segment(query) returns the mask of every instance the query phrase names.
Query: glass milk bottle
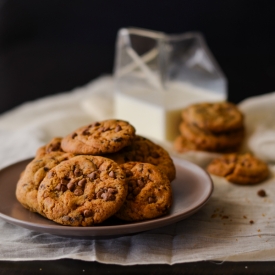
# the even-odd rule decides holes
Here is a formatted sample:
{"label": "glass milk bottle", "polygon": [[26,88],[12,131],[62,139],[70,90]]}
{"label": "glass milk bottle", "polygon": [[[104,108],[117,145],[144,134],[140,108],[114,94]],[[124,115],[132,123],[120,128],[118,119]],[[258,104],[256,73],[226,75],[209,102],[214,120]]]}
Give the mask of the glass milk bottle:
{"label": "glass milk bottle", "polygon": [[133,28],[124,28],[119,30],[117,38],[114,73],[115,81],[114,85],[115,93],[115,102],[114,106],[115,110],[115,118],[127,120],[136,128],[137,134],[160,141],[173,141],[179,133],[179,126],[181,118],[181,112],[183,108],[191,104],[199,102],[210,102],[227,100],[227,80],[207,47],[201,34],[193,32],[176,35],[169,35],[159,32]]}

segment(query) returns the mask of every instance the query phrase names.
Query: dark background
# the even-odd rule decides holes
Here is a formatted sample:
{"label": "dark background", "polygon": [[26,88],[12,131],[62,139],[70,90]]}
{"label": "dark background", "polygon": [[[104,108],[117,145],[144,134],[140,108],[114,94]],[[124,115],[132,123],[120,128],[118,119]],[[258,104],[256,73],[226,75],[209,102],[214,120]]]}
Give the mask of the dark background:
{"label": "dark background", "polygon": [[275,91],[275,1],[209,0],[161,0],[111,1],[57,0],[48,1],[42,0],[1,0],[0,6],[0,113],[10,109],[20,103],[47,95],[70,90],[75,87],[83,85],[95,78],[106,73],[112,73],[114,57],[115,41],[118,29],[131,26],[161,31],[168,33],[181,33],[189,31],[199,31],[203,34],[209,47],[228,79],[229,89],[229,100],[238,102],[247,97],[254,95]]}

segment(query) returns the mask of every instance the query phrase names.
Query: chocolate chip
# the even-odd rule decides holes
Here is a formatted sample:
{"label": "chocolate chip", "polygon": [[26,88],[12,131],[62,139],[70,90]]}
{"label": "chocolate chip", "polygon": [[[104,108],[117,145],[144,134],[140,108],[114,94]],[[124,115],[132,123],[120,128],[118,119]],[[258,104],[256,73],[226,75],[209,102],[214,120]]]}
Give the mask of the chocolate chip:
{"label": "chocolate chip", "polygon": [[77,135],[78,134],[74,132],[71,136],[73,140]]}
{"label": "chocolate chip", "polygon": [[103,195],[103,190],[99,190],[96,194],[96,198],[98,199],[101,198],[102,193]]}
{"label": "chocolate chip", "polygon": [[84,178],[82,179],[78,182],[78,186],[83,187],[84,187],[86,183],[86,179]]}
{"label": "chocolate chip", "polygon": [[97,178],[97,176],[96,172],[93,172],[87,175],[87,177],[91,179],[92,179],[92,180]]}
{"label": "chocolate chip", "polygon": [[149,205],[151,203],[152,203],[156,202],[156,198],[152,197],[149,197],[148,200]]}
{"label": "chocolate chip", "polygon": [[83,190],[79,188],[78,188],[74,190],[74,194],[77,196],[83,195]]}
{"label": "chocolate chip", "polygon": [[93,215],[93,212],[90,210],[84,210],[84,213],[83,213],[85,217],[89,217]]}
{"label": "chocolate chip", "polygon": [[71,181],[67,184],[67,188],[71,191],[73,191],[75,187],[75,181],[73,180]]}
{"label": "chocolate chip", "polygon": [[55,143],[57,144],[52,144],[47,150],[47,152],[58,151],[60,148],[60,143]]}
{"label": "chocolate chip", "polygon": [[103,199],[106,201],[111,201],[115,200],[115,196],[114,195],[107,192],[106,192],[102,194],[101,197]]}
{"label": "chocolate chip", "polygon": [[133,175],[132,171],[127,169],[125,172],[126,176],[127,177],[131,177]]}
{"label": "chocolate chip", "polygon": [[90,135],[89,128],[85,129],[82,133],[84,135]]}
{"label": "chocolate chip", "polygon": [[45,172],[49,171],[50,169],[47,167],[45,167],[43,168]]}
{"label": "chocolate chip", "polygon": [[67,188],[65,185],[61,184],[61,191],[64,192],[68,189]]}
{"label": "chocolate chip", "polygon": [[90,126],[92,127],[99,126],[101,124],[99,122],[95,122]]}
{"label": "chocolate chip", "polygon": [[110,171],[109,174],[110,177],[112,178],[116,178],[116,176],[114,171]]}
{"label": "chocolate chip", "polygon": [[158,158],[161,156],[156,152],[151,152],[151,154],[150,155],[154,158]]}
{"label": "chocolate chip", "polygon": [[262,189],[257,192],[258,196],[262,197],[266,197],[267,195],[265,191],[265,190]]}
{"label": "chocolate chip", "polygon": [[135,179],[132,179],[128,181],[128,184],[132,186],[133,187],[135,187],[137,183]]}
{"label": "chocolate chip", "polygon": [[77,177],[82,175],[82,173],[78,167],[77,166],[74,170],[74,175]]}
{"label": "chocolate chip", "polygon": [[56,190],[64,192],[67,190],[67,187],[64,185],[60,183],[55,187],[55,191]]}
{"label": "chocolate chip", "polygon": [[108,188],[107,191],[109,193],[114,194],[118,193],[117,189],[113,188]]}
{"label": "chocolate chip", "polygon": [[61,184],[66,184],[64,185],[68,184],[69,180],[66,178],[62,178],[61,180]]}
{"label": "chocolate chip", "polygon": [[117,125],[115,129],[115,132],[118,132],[122,130],[122,127],[119,125]]}
{"label": "chocolate chip", "polygon": [[116,137],[112,139],[114,142],[120,142],[124,139],[121,137]]}
{"label": "chocolate chip", "polygon": [[142,188],[146,185],[145,184],[142,180],[138,179],[140,180],[137,180],[138,185],[141,189]]}
{"label": "chocolate chip", "polygon": [[133,193],[134,196],[137,196],[139,194],[140,190],[139,188],[135,188],[132,193]]}
{"label": "chocolate chip", "polygon": [[60,191],[61,189],[61,184],[59,184],[55,187],[55,191],[56,190]]}

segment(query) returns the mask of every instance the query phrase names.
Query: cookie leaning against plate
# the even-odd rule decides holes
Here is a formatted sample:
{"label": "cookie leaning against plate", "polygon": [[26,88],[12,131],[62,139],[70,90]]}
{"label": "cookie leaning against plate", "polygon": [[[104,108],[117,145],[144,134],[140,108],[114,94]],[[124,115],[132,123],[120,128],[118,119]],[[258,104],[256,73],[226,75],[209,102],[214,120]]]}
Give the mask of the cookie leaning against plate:
{"label": "cookie leaning against plate", "polygon": [[16,198],[23,206],[31,211],[41,213],[41,212],[38,206],[37,199],[37,191],[40,184],[46,175],[49,170],[57,165],[61,162],[70,158],[74,156],[73,154],[57,152],[50,152],[42,157],[33,159],[26,167],[19,179],[16,188]]}
{"label": "cookie leaning against plate", "polygon": [[100,223],[107,219],[120,209],[126,198],[128,187],[125,180],[125,174],[118,164],[111,160],[100,156],[79,155],[61,163],[49,171],[44,179],[39,186],[37,198],[40,209],[47,218],[63,225],[80,226],[88,226]]}
{"label": "cookie leaning against plate", "polygon": [[124,147],[130,145],[135,136],[135,128],[129,123],[125,121],[119,120],[104,120],[106,121],[96,122],[87,126],[83,126],[72,133],[63,138],[61,144],[61,148],[66,152],[77,154],[100,155],[108,153],[113,153],[118,151]]}
{"label": "cookie leaning against plate", "polygon": [[140,162],[149,163],[155,165],[167,175],[170,181],[174,180],[176,175],[176,171],[174,163],[169,154],[165,149],[146,138],[138,135],[134,138],[132,145],[124,148],[120,151],[115,154],[109,154],[105,156],[114,160],[118,163],[121,164],[132,161],[136,161]]}
{"label": "cookie leaning against plate", "polygon": [[188,124],[195,125],[201,129],[210,131],[214,133],[233,131],[237,130],[243,127],[244,121],[244,117],[242,113],[235,104],[228,102],[217,102],[215,103],[200,103],[192,105],[183,110],[182,115],[183,120]]}
{"label": "cookie leaning against plate", "polygon": [[237,184],[244,185],[248,185],[255,184],[259,183],[263,181],[267,178],[269,174],[269,170],[267,164],[256,157],[248,153],[244,154],[227,154],[215,159],[208,165],[207,170],[210,173],[218,176],[225,177],[229,181]]}
{"label": "cookie leaning against plate", "polygon": [[170,182],[165,173],[161,172],[156,166],[148,163],[130,162],[120,165],[126,174],[126,181],[128,184],[128,194],[126,200],[121,208],[116,214],[118,218],[129,221],[138,221],[156,218],[166,214],[172,205],[172,192]]}

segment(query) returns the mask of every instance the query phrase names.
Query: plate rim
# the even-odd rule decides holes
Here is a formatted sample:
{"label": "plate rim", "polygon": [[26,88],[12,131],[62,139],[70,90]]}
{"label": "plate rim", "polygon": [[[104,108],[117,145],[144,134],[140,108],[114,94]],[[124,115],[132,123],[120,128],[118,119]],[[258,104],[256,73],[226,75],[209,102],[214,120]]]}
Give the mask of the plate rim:
{"label": "plate rim", "polygon": [[[120,225],[98,225],[87,227],[75,227],[56,224],[41,224],[33,222],[30,222],[15,218],[9,215],[2,213],[0,208],[0,217],[7,222],[25,228],[39,232],[49,233],[53,235],[68,237],[77,237],[81,235],[75,233],[79,231],[86,233],[81,237],[96,237],[101,236],[105,237],[112,236],[119,236],[137,233],[159,228],[178,222],[192,215],[204,206],[209,201],[214,190],[214,185],[211,176],[202,168],[196,164],[182,158],[171,156],[176,166],[181,165],[189,170],[196,169],[198,170],[208,178],[208,185],[206,185],[207,192],[203,197],[203,194],[195,207],[188,207],[186,211],[175,214],[169,218],[169,213],[161,217],[154,219],[144,221],[127,223]],[[1,169],[0,170],[0,175],[5,170],[12,169],[13,166],[17,166],[34,158],[28,158],[11,164]],[[51,232],[57,231],[62,231],[61,234]],[[115,231],[121,231],[122,233],[119,233]],[[38,215],[40,214],[34,213],[32,213]],[[139,227],[136,230],[135,227]],[[128,231],[126,233],[122,232]]]}

